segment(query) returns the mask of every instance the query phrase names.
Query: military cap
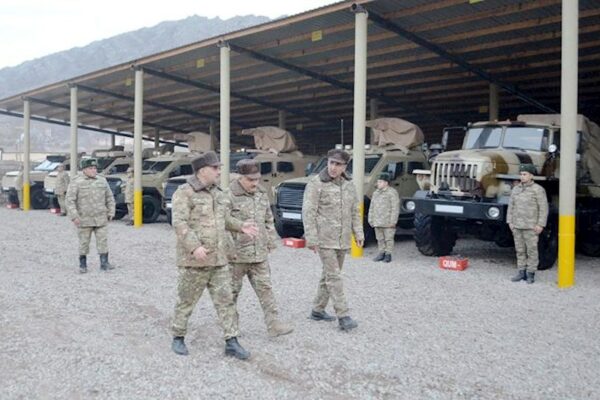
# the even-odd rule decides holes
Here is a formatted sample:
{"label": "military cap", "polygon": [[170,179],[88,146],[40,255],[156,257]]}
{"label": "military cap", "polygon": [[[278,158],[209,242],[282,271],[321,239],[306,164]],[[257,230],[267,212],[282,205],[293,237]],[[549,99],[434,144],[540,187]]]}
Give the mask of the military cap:
{"label": "military cap", "polygon": [[191,162],[194,172],[196,172],[200,169],[204,167],[211,166],[221,166],[220,162],[216,153],[212,151],[209,151],[200,156],[196,158]]}
{"label": "military cap", "polygon": [[535,166],[532,164],[521,164],[519,170],[521,172],[528,172],[534,175],[537,173]]}
{"label": "military cap", "polygon": [[86,159],[82,159],[80,163],[81,169],[84,169],[90,167],[97,167],[97,160],[94,158],[84,158]]}
{"label": "military cap", "polygon": [[391,180],[391,175],[387,172],[382,172],[378,177],[379,180],[383,180],[388,182],[388,184]]}
{"label": "military cap", "polygon": [[236,167],[239,174],[246,176],[251,179],[257,179],[261,177],[259,166],[258,162],[252,159],[242,159],[237,162]]}
{"label": "military cap", "polygon": [[349,162],[350,156],[348,153],[341,149],[332,149],[328,151],[327,156],[328,160],[332,160],[337,162],[339,163],[346,164]]}

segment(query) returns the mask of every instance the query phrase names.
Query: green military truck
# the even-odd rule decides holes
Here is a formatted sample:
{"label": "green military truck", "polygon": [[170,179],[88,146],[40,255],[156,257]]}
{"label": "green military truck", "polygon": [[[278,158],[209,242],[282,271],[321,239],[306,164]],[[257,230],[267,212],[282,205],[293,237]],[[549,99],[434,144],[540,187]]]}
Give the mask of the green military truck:
{"label": "green military truck", "polygon": [[[460,234],[474,235],[484,240],[493,241],[502,248],[514,245],[512,235],[506,223],[506,213],[513,184],[519,180],[519,165],[524,162],[536,165],[537,173],[534,179],[546,189],[550,208],[547,226],[540,236],[539,245],[540,263],[538,268],[545,269],[552,267],[557,258],[558,204],[558,186],[560,159],[560,115],[519,115],[516,121],[472,123],[468,126],[461,150],[444,152],[436,156],[429,171],[415,171],[421,188],[412,198],[403,198],[401,208],[406,211],[414,211],[415,238],[416,246],[422,254],[429,256],[441,256],[450,254]],[[600,256],[600,138],[600,127],[580,114],[578,120],[577,191],[577,243],[580,251],[589,256]]]}
{"label": "green military truck", "polygon": [[[382,118],[366,122],[367,126],[374,130],[374,143],[367,145],[365,149],[364,209],[365,233],[368,242],[374,240],[374,231],[366,222],[371,199],[376,187],[377,178],[381,172],[387,172],[391,174],[392,180],[389,185],[396,189],[401,197],[412,196],[418,187],[412,174],[413,170],[428,168],[429,164],[426,156],[422,148],[423,134],[419,127],[407,121],[396,118]],[[275,189],[274,210],[275,226],[279,235],[284,238],[290,236],[299,237],[303,236],[302,205],[305,187],[312,175],[317,174],[327,166],[327,159],[323,157],[312,170],[311,176],[287,180],[278,185]],[[398,227],[402,229],[412,229],[413,213],[406,210],[399,215]],[[350,174],[352,170],[352,159],[346,169]],[[349,145],[344,148],[352,155],[352,150]]]}

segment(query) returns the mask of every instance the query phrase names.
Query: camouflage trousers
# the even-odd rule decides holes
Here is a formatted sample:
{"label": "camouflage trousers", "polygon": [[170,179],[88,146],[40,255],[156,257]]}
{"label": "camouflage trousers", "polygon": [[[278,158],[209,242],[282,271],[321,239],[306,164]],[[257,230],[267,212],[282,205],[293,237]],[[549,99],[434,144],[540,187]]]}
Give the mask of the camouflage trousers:
{"label": "camouflage trousers", "polygon": [[513,234],[517,259],[517,266],[519,270],[526,270],[530,272],[534,272],[537,271],[538,261],[538,236],[533,229],[513,229]]}
{"label": "camouflage trousers", "polygon": [[65,199],[65,195],[63,194],[59,195],[56,195],[56,196],[61,213],[66,213],[67,209],[66,208]]}
{"label": "camouflage trousers", "polygon": [[78,227],[79,249],[79,255],[87,255],[89,252],[89,247],[92,233],[94,233],[96,240],[96,247],[99,254],[103,254],[108,253],[108,224],[103,226],[93,227]]}
{"label": "camouflage trousers", "polygon": [[133,221],[134,218],[133,215],[134,212],[133,203],[126,203],[128,214],[127,212],[126,220],[131,221]]}
{"label": "camouflage trousers", "polygon": [[231,273],[228,265],[224,266],[195,268],[187,267],[179,267],[178,290],[178,294],[172,326],[172,331],[174,336],[186,336],[188,321],[193,311],[205,288],[208,288],[209,293],[218,316],[220,325],[224,333],[225,340],[235,337],[239,335],[238,325],[236,317],[237,313],[233,300],[231,288]]}
{"label": "camouflage trousers", "polygon": [[375,227],[374,229],[378,246],[378,250],[381,252],[391,253],[393,249],[394,245],[395,227],[393,228]]}
{"label": "camouflage trousers", "polygon": [[313,310],[319,312],[324,311],[331,297],[335,312],[339,318],[347,316],[349,311],[346,298],[344,292],[342,276],[342,267],[347,250],[333,249],[329,249],[319,248],[319,255],[321,259],[323,268],[321,277],[318,288],[318,291],[313,303]]}
{"label": "camouflage trousers", "polygon": [[277,320],[278,312],[272,288],[270,276],[270,269],[268,261],[257,263],[232,263],[232,284],[233,300],[236,305],[238,297],[243,285],[243,279],[246,275],[257,296],[264,314],[265,322],[268,328]]}

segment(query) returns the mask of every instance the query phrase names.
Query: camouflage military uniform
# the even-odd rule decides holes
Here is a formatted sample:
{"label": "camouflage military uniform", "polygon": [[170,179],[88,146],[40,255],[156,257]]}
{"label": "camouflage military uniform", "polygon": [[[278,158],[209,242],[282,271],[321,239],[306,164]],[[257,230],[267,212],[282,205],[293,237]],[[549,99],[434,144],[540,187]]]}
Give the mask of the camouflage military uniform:
{"label": "camouflage military uniform", "polygon": [[79,219],[80,223],[78,228],[79,246],[79,255],[82,256],[89,254],[89,245],[92,233],[94,233],[96,238],[96,246],[99,254],[104,254],[108,253],[108,220],[113,218],[115,214],[115,201],[111,190],[105,178],[98,175],[94,178],[89,177],[83,174],[78,174],[69,185],[66,196],[66,202],[67,212],[71,220]]}
{"label": "camouflage military uniform", "polygon": [[237,179],[230,184],[229,196],[231,203],[231,216],[242,221],[254,221],[259,229],[259,235],[255,238],[236,232],[231,233],[235,250],[228,254],[232,267],[232,286],[234,303],[236,303],[243,284],[243,279],[246,274],[257,295],[263,311],[267,328],[271,329],[278,317],[278,312],[272,289],[268,259],[269,252],[276,248],[276,235],[273,223],[273,218],[267,194],[260,185],[255,193],[248,193],[241,185]]}
{"label": "camouflage military uniform", "polygon": [[338,318],[347,317],[349,310],[344,292],[341,271],[345,254],[350,247],[352,232],[359,241],[364,240],[363,228],[358,206],[358,202],[354,185],[345,174],[335,180],[330,177],[329,172],[325,169],[310,180],[305,189],[302,212],[306,243],[307,247],[318,246],[323,269],[316,297],[313,304],[313,311],[320,312],[324,311],[331,297]]}
{"label": "camouflage military uniform", "polygon": [[546,194],[544,188],[532,181],[525,184],[520,183],[513,188],[508,207],[507,216],[507,223],[512,224],[512,228],[517,258],[517,266],[519,270],[526,270],[529,272],[535,272],[539,263],[538,256],[538,236],[533,229],[536,225],[542,227],[546,226],[548,211],[548,204]]}
{"label": "camouflage military uniform", "polygon": [[[229,217],[229,199],[217,185],[205,186],[194,176],[176,190],[173,196],[173,216],[172,220],[177,239],[177,264],[179,271],[178,294],[172,328],[174,336],[182,338],[186,334],[188,320],[204,289],[208,288],[226,340],[239,336],[236,312],[231,289],[231,274],[227,258],[228,247],[225,229],[241,231],[242,222]],[[202,261],[197,260],[192,253],[201,245],[207,250],[207,257]]]}
{"label": "camouflage military uniform", "polygon": [[383,189],[376,189],[373,195],[368,214],[368,222],[374,228],[378,245],[379,252],[391,253],[394,245],[394,239],[399,212],[399,206],[400,204],[398,192],[393,188],[389,186]]}
{"label": "camouflage military uniform", "polygon": [[66,194],[69,182],[69,175],[68,171],[61,171],[57,173],[56,179],[55,194],[57,198],[61,212],[62,214],[66,213],[65,194]]}
{"label": "camouflage military uniform", "polygon": [[127,212],[128,210],[127,218],[129,221],[133,221],[133,213],[134,191],[134,179],[133,175],[129,176],[128,174],[125,189],[125,202],[127,206]]}

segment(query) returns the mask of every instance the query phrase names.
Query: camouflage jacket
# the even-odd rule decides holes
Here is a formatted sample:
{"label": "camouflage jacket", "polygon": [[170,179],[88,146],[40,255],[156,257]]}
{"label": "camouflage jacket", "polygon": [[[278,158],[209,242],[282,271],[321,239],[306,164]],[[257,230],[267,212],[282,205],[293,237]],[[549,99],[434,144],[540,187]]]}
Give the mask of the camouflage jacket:
{"label": "camouflage jacket", "polygon": [[[178,187],[172,198],[172,224],[176,232],[177,244],[177,265],[185,267],[201,267],[222,266],[228,264],[227,253],[230,249],[226,229],[230,230],[241,231],[242,221],[235,220],[230,215],[229,210],[230,206],[228,197],[217,185],[205,186],[194,176],[188,179],[186,183]],[[205,260],[199,261],[191,254],[201,245],[207,250],[207,256]]]}
{"label": "camouflage jacket", "polygon": [[548,211],[548,204],[546,194],[544,188],[533,182],[526,184],[520,183],[513,188],[509,202],[507,214],[507,223],[511,224],[514,228],[521,229],[532,229],[537,225],[542,227],[546,226]]}
{"label": "camouflage jacket", "polygon": [[368,222],[373,227],[395,227],[398,220],[400,202],[398,192],[393,188],[388,186],[386,189],[376,189],[373,195],[370,205],[368,216]]}
{"label": "camouflage jacket", "polygon": [[307,247],[316,246],[333,249],[349,249],[351,242],[351,233],[355,234],[357,240],[364,240],[363,228],[358,206],[358,202],[354,185],[345,174],[341,178],[334,180],[330,177],[326,168],[321,173],[311,178],[305,189],[302,212],[306,243]]}
{"label": "camouflage jacket", "polygon": [[133,203],[134,199],[134,178],[132,177],[127,177],[126,181],[125,190],[125,203]]}
{"label": "camouflage jacket", "polygon": [[66,196],[66,204],[68,215],[72,220],[79,219],[81,227],[93,227],[106,225],[109,217],[112,218],[115,214],[115,201],[111,190],[105,178],[99,175],[94,178],[90,178],[82,174],[78,174],[69,185]]}
{"label": "camouflage jacket", "polygon": [[259,187],[256,193],[247,193],[236,178],[230,183],[229,196],[231,207],[231,215],[236,219],[242,221],[251,221],[255,222],[259,230],[259,237],[253,238],[243,233],[234,232],[228,233],[231,235],[235,249],[229,253],[229,259],[231,262],[244,263],[256,263],[265,261],[268,257],[269,251],[275,248],[277,239],[274,227],[274,221],[269,202],[268,196],[264,188]]}
{"label": "camouflage jacket", "polygon": [[69,178],[68,171],[57,172],[56,180],[55,193],[57,195],[64,195],[67,191],[68,186],[69,182]]}

